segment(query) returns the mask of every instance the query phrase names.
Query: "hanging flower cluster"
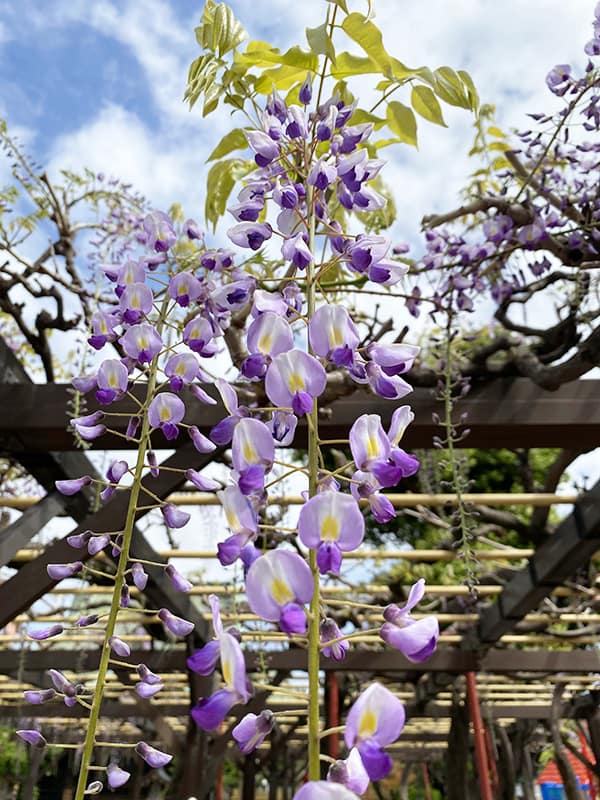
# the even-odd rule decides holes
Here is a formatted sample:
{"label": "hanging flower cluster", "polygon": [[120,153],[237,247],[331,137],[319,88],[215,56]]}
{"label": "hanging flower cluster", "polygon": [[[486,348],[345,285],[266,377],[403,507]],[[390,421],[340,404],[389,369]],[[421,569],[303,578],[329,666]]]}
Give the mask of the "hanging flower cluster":
{"label": "hanging flower cluster", "polygon": [[[418,460],[399,446],[413,415],[408,405],[394,408],[387,432],[377,414],[362,414],[352,426],[347,442],[352,458],[350,470],[327,471],[320,437],[318,403],[335,400],[335,386],[363,385],[382,398],[397,402],[412,390],[402,376],[410,369],[420,349],[406,344],[363,341],[352,315],[327,285],[333,273],[390,287],[408,271],[383,236],[346,233],[340,221],[346,213],[379,210],[386,201],[372,186],[384,163],[369,156],[370,123],[353,124],[354,107],[335,96],[312,106],[312,86],[308,77],[295,104],[288,104],[274,90],[255,128],[244,131],[256,164],[229,211],[236,221],[227,234],[234,245],[249,252],[246,268],[236,267],[231,250],[208,250],[195,222],[188,220],[179,230],[167,214],[155,211],[144,219],[138,238],[146,252],[121,264],[102,265],[104,275],[114,288],[114,305],[95,314],[88,343],[101,359],[95,372],[73,381],[79,392],[93,395],[100,409],[72,420],[73,429],[88,442],[109,431],[121,400],[134,405],[125,436],[139,447],[136,464],[114,460],[102,480],[89,476],[58,482],[57,489],[68,496],[97,483],[106,502],[117,492],[130,492],[128,517],[119,531],[74,533],[75,561],[47,567],[53,581],[87,575],[89,558],[108,548],[117,563],[111,609],[78,620],[77,627],[104,625],[105,637],[96,687],[74,685],[53,670],[54,689],[30,695],[33,703],[60,698],[71,705],[81,699],[99,711],[107,672],[113,664],[138,670],[137,694],[146,699],[160,692],[164,684],[145,664],[129,664],[131,650],[119,630],[135,611],[157,617],[172,637],[191,636],[195,625],[166,609],[133,608],[128,587],[144,591],[148,580],[145,563],[130,557],[135,512],[149,503],[161,511],[168,528],[183,529],[191,516],[145,488],[162,474],[150,440],[161,437],[167,447],[186,434],[199,455],[230,446],[232,470],[225,487],[205,477],[192,465],[180,475],[202,491],[218,491],[228,530],[214,541],[222,566],[243,562],[249,610],[308,650],[310,703],[318,703],[319,654],[339,661],[348,653],[351,638],[342,633],[320,592],[320,575],[339,576],[344,554],[359,549],[365,534],[364,505],[378,522],[387,522],[396,514],[384,492],[418,470]],[[310,782],[298,792],[297,798],[348,797],[389,773],[392,761],[385,750],[401,733],[406,716],[401,701],[386,688],[374,683],[358,697],[346,719],[345,740],[350,755],[332,765],[325,786],[315,779],[319,732],[312,727],[309,739]],[[217,597],[211,596],[214,637],[189,657],[188,668],[201,675],[212,675],[218,664],[221,677],[211,695],[196,699],[191,718],[203,730],[216,731],[234,706],[246,704],[252,695],[238,629],[223,627]],[[292,447],[300,425],[308,434],[307,492],[291,534],[283,544],[259,534],[273,485],[277,448]],[[414,620],[409,613],[425,593],[422,580],[411,591],[406,607],[388,606],[380,636],[412,661],[421,662],[434,652],[439,632],[435,617]],[[233,318],[240,332],[239,382],[252,391],[257,401],[241,406],[236,388],[215,377],[217,355],[225,349]],[[232,732],[243,754],[261,745],[278,718],[269,709],[245,715]],[[185,421],[189,403],[215,403],[202,384],[215,382],[227,414],[207,435]],[[97,742],[91,725],[83,749],[80,788],[91,793],[99,782],[87,783]],[[267,256],[276,247],[281,257],[269,275],[257,277],[252,258],[262,249]],[[172,757],[141,741],[134,749],[151,767],[163,767]],[[161,565],[176,591],[188,592],[192,585],[171,565]],[[111,789],[124,784],[128,775],[114,761],[106,777]],[[30,632],[38,640],[62,634],[62,626]],[[37,747],[43,744],[40,732],[22,731],[19,735]]]}

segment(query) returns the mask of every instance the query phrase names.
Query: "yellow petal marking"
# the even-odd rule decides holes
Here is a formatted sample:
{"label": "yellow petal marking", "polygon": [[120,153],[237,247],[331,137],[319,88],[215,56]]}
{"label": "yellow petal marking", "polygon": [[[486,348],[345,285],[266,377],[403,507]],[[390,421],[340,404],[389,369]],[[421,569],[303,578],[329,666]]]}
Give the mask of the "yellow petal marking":
{"label": "yellow petal marking", "polygon": [[368,458],[375,458],[378,454],[378,442],[374,436],[369,436],[367,443],[367,452]]}
{"label": "yellow petal marking", "polygon": [[373,710],[368,708],[363,711],[361,716],[358,728],[358,737],[361,739],[368,739],[372,737],[376,730],[377,726],[377,719]]}
{"label": "yellow petal marking", "polygon": [[289,391],[293,394],[300,392],[305,390],[305,386],[304,381],[301,375],[295,372],[289,376],[288,381],[288,385]]}
{"label": "yellow petal marking", "polygon": [[245,441],[243,447],[243,454],[244,458],[247,463],[253,463],[257,462],[257,455],[256,451],[251,442]]}
{"label": "yellow petal marking", "polygon": [[269,352],[271,348],[272,344],[272,336],[268,334],[264,334],[259,340],[258,345],[258,350],[262,352]]}
{"label": "yellow petal marking", "polygon": [[339,521],[331,515],[325,517],[321,526],[321,541],[335,541],[339,538],[340,528]]}
{"label": "yellow petal marking", "polygon": [[294,595],[285,581],[280,578],[274,578],[271,585],[271,593],[276,603],[281,606],[285,605],[294,600]]}

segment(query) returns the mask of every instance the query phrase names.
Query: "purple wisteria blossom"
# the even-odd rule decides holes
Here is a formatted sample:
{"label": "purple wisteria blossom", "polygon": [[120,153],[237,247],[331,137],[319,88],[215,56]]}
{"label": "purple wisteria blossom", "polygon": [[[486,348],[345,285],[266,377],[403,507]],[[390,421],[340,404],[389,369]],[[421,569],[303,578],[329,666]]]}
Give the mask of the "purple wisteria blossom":
{"label": "purple wisteria blossom", "polygon": [[415,417],[409,406],[402,406],[394,411],[389,431],[385,433],[379,415],[365,414],[357,418],[350,431],[349,437],[351,453],[358,470],[372,474],[381,487],[392,487],[397,485],[402,478],[409,477],[417,472],[420,464],[415,457],[405,452],[398,444],[406,428]]}
{"label": "purple wisteria blossom", "polygon": [[123,321],[129,324],[137,323],[151,312],[153,307],[153,294],[150,288],[144,283],[131,283],[126,286],[120,297],[119,306]]}
{"label": "purple wisteria blossom", "polygon": [[175,244],[177,237],[172,221],[168,215],[160,211],[153,211],[145,217],[143,225],[146,236],[146,244],[157,252],[166,252]]}
{"label": "purple wisteria blossom", "polygon": [[232,735],[236,741],[240,750],[245,756],[260,746],[266,737],[271,731],[274,725],[275,721],[273,713],[269,710],[265,709],[257,715],[253,713],[245,715],[238,725],[233,728]]}
{"label": "purple wisteria blossom", "polygon": [[362,795],[367,790],[370,780],[357,747],[353,747],[346,760],[336,760],[330,767],[327,776],[327,781],[341,784],[358,795]]}
{"label": "purple wisteria blossom", "polygon": [[77,493],[86,486],[90,485],[92,481],[91,477],[86,475],[76,479],[68,479],[55,481],[55,487],[60,493],[66,496],[71,496]]}
{"label": "purple wisteria blossom", "polygon": [[265,391],[273,404],[285,408],[291,408],[297,416],[302,416],[312,410],[314,399],[324,392],[328,380],[324,368],[316,358],[298,349],[293,349],[288,352],[277,355],[272,361],[265,378]]}
{"label": "purple wisteria blossom", "polygon": [[248,409],[243,406],[239,406],[237,394],[234,388],[225,381],[221,379],[217,379],[215,383],[222,399],[223,404],[229,415],[215,425],[210,432],[210,439],[218,445],[223,445],[231,442],[234,430],[240,419],[248,416]]}
{"label": "purple wisteria blossom", "polygon": [[135,752],[142,757],[145,762],[152,768],[159,768],[167,765],[172,760],[173,756],[157,749],[144,742],[138,742],[135,748]]}
{"label": "purple wisteria blossom", "polygon": [[199,376],[200,368],[196,357],[190,353],[184,353],[172,356],[167,362],[165,366],[165,374],[170,380],[170,387],[173,392],[180,392],[184,385],[190,385]]}
{"label": "purple wisteria blossom", "polygon": [[46,569],[49,577],[53,580],[60,581],[64,579],[73,577],[81,572],[84,566],[80,560],[76,562],[59,564],[49,564]]}
{"label": "purple wisteria blossom", "polygon": [[342,558],[342,552],[348,552],[358,548],[363,541],[365,529],[364,518],[354,497],[334,491],[324,491],[310,498],[301,508],[298,521],[298,535],[303,544],[310,549],[317,550],[317,564],[322,575],[328,572],[339,574]]}
{"label": "purple wisteria blossom", "polygon": [[425,580],[421,578],[411,588],[408,599],[405,605],[400,607],[394,604],[388,605],[384,611],[385,622],[381,630],[381,636],[388,644],[401,652],[406,658],[415,663],[419,663],[429,658],[436,649],[439,632],[439,624],[437,618],[433,615],[417,620],[412,619],[410,612],[421,600],[425,592]]}
{"label": "purple wisteria blossom", "polygon": [[185,406],[182,400],[176,395],[170,392],[160,392],[151,402],[148,409],[148,419],[152,428],[160,428],[167,440],[171,441],[177,438],[179,432],[178,425],[182,420],[185,414]]}
{"label": "purple wisteria blossom", "polygon": [[100,311],[96,311],[91,318],[91,334],[87,341],[94,349],[99,350],[108,342],[116,341],[117,336],[115,329],[119,322],[117,315]]}
{"label": "purple wisteria blossom", "polygon": [[162,339],[156,329],[150,323],[140,323],[131,326],[119,340],[124,352],[132,359],[141,364],[150,363],[161,350],[163,345]]}
{"label": "purple wisteria blossom", "polygon": [[45,628],[30,630],[27,634],[28,638],[38,641],[42,641],[59,635],[63,633],[64,629],[62,625],[57,623]]}
{"label": "purple wisteria blossom", "polygon": [[269,551],[254,561],[250,567],[246,579],[246,588],[249,606],[254,613],[268,621],[278,622],[284,633],[306,633],[306,617],[303,606],[311,600],[314,588],[312,573],[304,559],[289,550],[278,549]]}
{"label": "purple wisteria blossom", "polygon": [[101,363],[97,373],[97,383],[98,389],[96,393],[96,398],[100,404],[109,404],[116,400],[120,399],[127,391],[129,378],[127,368],[120,360],[114,359],[107,359]]}
{"label": "purple wisteria blossom", "polygon": [[173,614],[166,608],[159,609],[158,616],[166,628],[176,637],[185,637],[191,634],[195,627],[194,623]]}
{"label": "purple wisteria blossom", "polygon": [[[350,645],[348,641],[342,639],[343,634],[334,619],[326,618],[321,622],[320,629],[320,640],[322,647],[321,653],[326,657],[332,658],[336,661],[340,661],[344,659],[347,651],[349,650]],[[340,639],[340,641],[334,641]]]}
{"label": "purple wisteria blossom", "polygon": [[227,232],[228,237],[236,244],[241,247],[248,248],[254,251],[258,250],[266,240],[270,239],[272,235],[272,229],[269,224],[254,222],[243,222],[230,228]]}
{"label": "purple wisteria blossom", "polygon": [[247,333],[247,346],[250,354],[244,361],[241,369],[243,376],[250,379],[263,378],[272,357],[291,350],[293,346],[293,334],[290,326],[285,318],[272,312],[266,312],[259,315],[251,324]]}
{"label": "purple wisteria blossom", "polygon": [[281,249],[282,255],[285,260],[290,262],[298,269],[302,270],[306,269],[313,260],[313,256],[302,233],[298,233],[285,239]]}
{"label": "purple wisteria blossom", "polygon": [[117,763],[111,761],[107,768],[107,780],[109,788],[114,789],[119,788],[127,783],[131,775],[129,772],[119,767]]}
{"label": "purple wisteria blossom", "polygon": [[265,473],[271,469],[274,459],[274,443],[272,435],[265,423],[253,418],[248,417],[240,419],[233,432],[232,447],[232,463],[239,476],[238,485],[245,495],[263,489]]}
{"label": "purple wisteria blossom", "polygon": [[204,317],[195,317],[186,324],[183,333],[183,342],[193,351],[203,357],[210,358],[217,352],[217,345],[214,339],[215,335],[215,331],[209,321]]}
{"label": "purple wisteria blossom", "polygon": [[350,366],[354,363],[355,352],[360,342],[360,337],[357,327],[344,307],[336,304],[326,304],[317,309],[310,321],[308,330],[310,344],[314,353],[319,357],[330,360],[337,366]]}
{"label": "purple wisteria blossom", "polygon": [[302,785],[300,789],[294,795],[293,800],[359,800],[358,796],[353,792],[340,783],[336,782],[322,781],[311,781]]}
{"label": "purple wisteria blossom", "polygon": [[391,772],[392,760],[383,748],[392,743],[398,738],[404,726],[405,718],[405,710],[401,701],[387,689],[378,683],[373,683],[360,695],[351,708],[346,721],[345,741],[348,748],[357,747],[366,770],[371,780],[379,780]]}
{"label": "purple wisteria blossom", "polygon": [[202,293],[202,285],[198,279],[192,274],[187,272],[181,272],[172,277],[169,283],[168,292],[170,297],[181,307],[185,308],[200,297]]}
{"label": "purple wisteria blossom", "polygon": [[213,627],[217,638],[194,653],[188,660],[189,669],[204,675],[211,673],[219,657],[225,687],[217,690],[209,697],[200,699],[191,711],[191,715],[198,726],[205,730],[213,730],[218,727],[232,707],[239,703],[245,704],[251,696],[251,691],[246,674],[244,656],[237,638],[229,632],[224,630],[220,619],[218,599],[213,594],[210,598],[213,615]]}
{"label": "purple wisteria blossom", "polygon": [[35,730],[17,730],[16,733],[20,739],[35,748],[43,748],[47,746],[47,741],[39,731]]}
{"label": "purple wisteria blossom", "polygon": [[255,539],[258,529],[258,515],[250,498],[241,491],[238,485],[230,485],[217,494],[224,510],[227,524],[233,534],[223,542],[218,543],[217,548],[219,560],[223,566],[231,564],[240,557],[243,549]]}

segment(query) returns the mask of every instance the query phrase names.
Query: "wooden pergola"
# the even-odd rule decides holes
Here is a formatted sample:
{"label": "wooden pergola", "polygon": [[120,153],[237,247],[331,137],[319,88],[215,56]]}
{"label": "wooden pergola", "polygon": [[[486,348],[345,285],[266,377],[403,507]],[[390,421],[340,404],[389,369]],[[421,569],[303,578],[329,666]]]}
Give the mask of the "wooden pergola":
{"label": "wooden pergola", "polygon": [[[485,718],[507,729],[524,721],[550,721],[556,683],[563,687],[562,715],[587,721],[596,761],[600,763],[600,713],[594,684],[600,683],[600,658],[596,634],[566,637],[557,633],[518,632],[517,623],[600,623],[600,613],[552,615],[539,607],[544,599],[585,594],[600,606],[600,592],[570,580],[600,549],[600,483],[580,496],[539,495],[467,497],[470,501],[494,506],[572,504],[573,508],[550,537],[535,549],[501,547],[478,550],[478,557],[511,566],[512,577],[505,582],[478,586],[479,598],[488,601],[481,612],[473,606],[467,586],[428,585],[428,597],[446,597],[452,610],[438,615],[442,630],[438,651],[423,665],[414,665],[396,651],[381,648],[378,636],[366,633],[341,663],[322,658],[324,704],[327,710],[324,728],[337,727],[336,712],[348,676],[365,682],[376,676],[406,702],[409,722],[393,753],[399,760],[423,762],[443,755],[454,732],[456,707],[466,701],[470,674],[477,677],[478,700]],[[169,678],[167,687],[153,700],[142,700],[131,691],[136,676],[125,668],[113,670],[103,711],[104,732],[137,741],[150,728],[165,746],[186,756],[181,791],[200,797],[200,785],[210,790],[224,758],[239,759],[244,778],[242,797],[249,800],[254,796],[254,773],[269,760],[288,752],[290,764],[300,763],[293,755],[304,743],[303,715],[293,715],[302,704],[305,653],[285,636],[263,627],[244,605],[239,584],[198,585],[188,594],[176,593],[160,567],[147,567],[149,578],[144,594],[150,608],[166,607],[195,623],[195,631],[183,645],[168,640],[154,618],[142,615],[135,633],[122,635],[132,646],[132,663],[140,661]],[[47,564],[91,558],[86,548],[75,550],[63,538],[42,547],[35,540],[41,528],[58,515],[74,519],[74,531],[111,531],[125,512],[128,495],[119,493],[95,511],[90,491],[69,499],[55,491],[53,481],[97,472],[86,453],[76,450],[67,426],[68,386],[33,384],[8,348],[0,340],[0,450],[19,461],[46,493],[38,499],[3,497],[0,505],[20,509],[23,514],[0,532],[0,564],[15,570],[0,586],[0,719],[43,720],[67,743],[78,742],[85,709],[50,705],[31,707],[22,702],[23,689],[48,685],[45,670],[56,667],[69,675],[92,678],[100,654],[92,639],[68,634],[53,642],[31,644],[22,633],[33,605],[44,596],[105,597],[111,589],[100,582],[60,585],[47,576]],[[587,449],[600,445],[600,380],[580,380],[548,393],[525,379],[501,380],[473,389],[461,402],[461,411],[468,411],[470,436],[458,444],[474,448],[517,447],[565,447]],[[190,704],[210,690],[210,680],[186,672],[185,656],[212,636],[206,599],[211,592],[237,599],[239,608],[230,618],[249,623],[256,631],[243,638],[267,644],[263,655],[246,648],[247,670],[258,679],[259,688],[247,707],[235,708],[225,731],[207,737],[188,722]],[[241,715],[266,705],[289,711],[276,736],[251,757],[241,758],[231,745],[230,731]],[[394,405],[360,390],[326,408],[320,428],[323,439],[341,439],[358,413],[378,413],[386,424]],[[438,404],[428,389],[417,389],[409,399],[416,417],[405,437],[406,449],[429,448],[437,427],[430,420]],[[389,585],[328,581],[323,594],[333,606],[366,601],[384,605],[391,600]],[[187,490],[179,472],[162,471],[152,483],[153,494],[181,505],[214,505],[215,498]],[[345,561],[348,566],[363,558],[372,563],[451,561],[457,554],[448,550],[365,551]],[[156,550],[138,527],[132,543],[132,558],[167,563],[169,558],[212,559],[217,553],[209,550]],[[201,470],[224,453],[223,449],[202,456],[182,437],[163,465]],[[452,496],[402,494],[391,497],[397,507],[442,507],[453,502]],[[200,406],[189,421],[205,433],[225,415],[222,405]],[[36,621],[62,621],[72,616],[67,610],[35,615]],[[123,450],[129,446],[125,439],[109,437],[94,446]],[[326,751],[335,756],[340,750],[339,732],[324,739]],[[271,501],[282,509],[300,502],[298,497],[278,497]],[[381,615],[365,611],[365,619],[376,625]],[[296,781],[293,770],[277,780]],[[304,430],[300,424],[297,446],[302,447]],[[108,562],[112,557],[108,551],[99,556]]]}

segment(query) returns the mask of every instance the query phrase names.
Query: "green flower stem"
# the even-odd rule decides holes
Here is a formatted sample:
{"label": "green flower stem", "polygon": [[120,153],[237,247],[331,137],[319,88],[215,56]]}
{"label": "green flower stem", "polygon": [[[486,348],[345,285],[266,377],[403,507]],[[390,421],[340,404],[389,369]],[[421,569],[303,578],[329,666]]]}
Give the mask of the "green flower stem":
{"label": "green flower stem", "polygon": [[[310,605],[310,614],[308,626],[308,700],[309,704],[308,727],[308,776],[311,781],[320,780],[320,743],[319,734],[320,718],[319,695],[320,611],[320,579],[315,550],[310,550],[309,565],[313,576],[314,590]],[[308,453],[309,497],[315,496],[318,488],[319,440],[318,429],[318,402],[315,397],[312,410],[308,416]],[[310,262],[307,269],[307,314],[309,321],[315,312],[316,298],[314,262]],[[307,189],[307,206],[309,214],[309,238],[308,247],[314,254],[315,236],[315,215],[313,205],[314,199],[313,190],[310,185]]]}
{"label": "green flower stem", "polygon": [[106,626],[96,684],[85,740],[76,792],[74,800],[83,800],[88,780],[88,775],[95,746],[106,746],[106,743],[96,743],[96,736],[107,673],[111,659],[111,650],[109,642],[114,633],[120,608],[120,598],[129,559],[129,553],[140,491],[146,456],[150,441],[150,424],[148,419],[147,408],[155,393],[158,369],[158,356],[156,356],[149,369],[146,396],[144,401],[142,426],[135,470],[123,534],[122,547],[115,576],[115,581],[110,610]]}

